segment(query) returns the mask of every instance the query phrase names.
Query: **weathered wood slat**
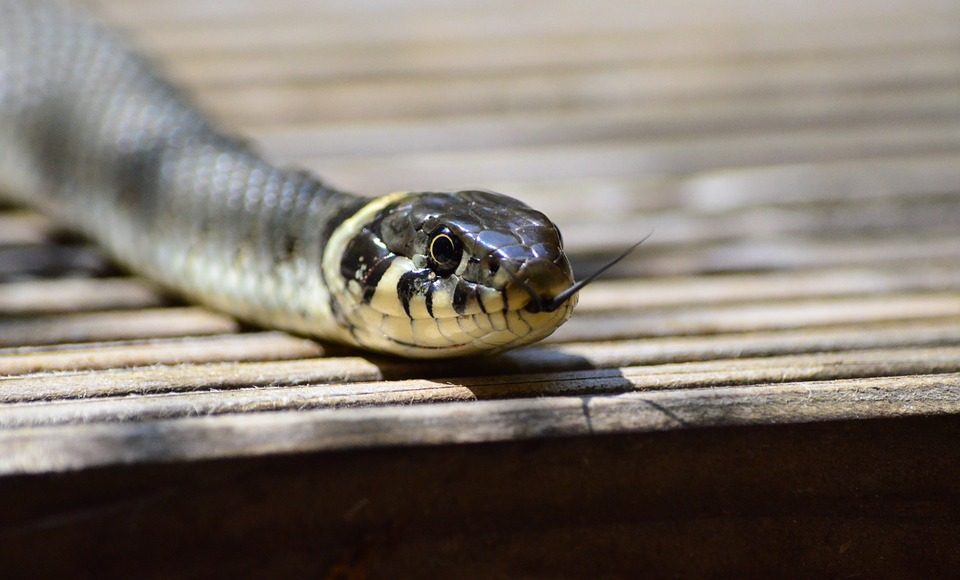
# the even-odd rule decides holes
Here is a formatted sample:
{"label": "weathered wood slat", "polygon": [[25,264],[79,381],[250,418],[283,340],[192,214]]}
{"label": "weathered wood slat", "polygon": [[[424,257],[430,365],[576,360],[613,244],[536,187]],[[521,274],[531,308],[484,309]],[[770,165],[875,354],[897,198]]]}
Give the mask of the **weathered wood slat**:
{"label": "weathered wood slat", "polygon": [[168,339],[151,338],[147,341],[127,341],[85,344],[78,343],[41,347],[0,348],[0,377],[42,372],[46,373],[85,370],[104,370],[117,368],[233,361],[268,360],[281,360],[320,356],[325,351],[318,343],[277,332],[262,332],[238,335],[221,335]]}
{"label": "weathered wood slat", "polygon": [[[419,404],[509,398],[581,395],[593,397],[633,391],[710,388],[730,386],[944,373],[943,382],[960,384],[960,348],[945,349],[848,352],[762,359],[729,360],[703,363],[540,374],[424,380],[383,381],[377,367],[364,361],[343,359],[176,368],[167,370],[145,370],[105,375],[79,375],[0,382],[0,401],[21,403],[0,405],[0,429],[78,423],[113,422],[283,410],[298,411],[315,408]],[[115,396],[133,393],[142,394],[163,393],[167,396],[124,398]],[[26,404],[49,397],[55,401]],[[64,400],[75,396],[88,400]]]}
{"label": "weathered wood slat", "polygon": [[[693,211],[719,211],[770,205],[879,200],[903,198],[914,199],[954,193],[960,180],[960,157],[947,153],[808,163],[788,163],[766,166],[717,169],[682,177],[652,176],[633,178],[606,178],[598,176],[563,180],[512,180],[508,178],[491,181],[490,188],[499,191],[509,191],[540,207],[552,206],[562,215],[576,215],[580,212],[606,212],[612,215],[628,215],[632,213],[683,208]],[[582,197],[591,199],[590,208],[583,208]]]}
{"label": "weathered wood slat", "polygon": [[[434,28],[465,28],[464,23],[450,22],[446,19],[452,12],[472,21],[478,18],[500,15],[505,8],[517,8],[515,4],[504,0],[480,3],[464,0],[455,0],[442,4],[433,1],[411,2],[382,2],[333,0],[320,4],[304,0],[280,0],[266,4],[259,0],[236,0],[227,11],[215,0],[199,2],[176,0],[159,5],[148,1],[117,2],[108,0],[91,0],[91,5],[109,13],[111,22],[174,27],[188,23],[200,26],[212,26],[219,22],[227,24],[261,22],[272,16],[272,23],[295,23],[310,15],[328,17],[327,25],[368,22],[370,9],[375,6],[384,14],[408,19],[415,23],[426,17],[428,21],[421,24]],[[627,15],[644,18],[628,23],[638,28],[646,26],[679,28],[692,22],[715,22],[719,27],[734,22],[743,25],[774,27],[778,22],[800,20],[802,16],[823,20],[861,23],[875,17],[890,19],[928,14],[948,14],[954,11],[949,3],[930,1],[878,0],[867,5],[852,3],[839,7],[823,0],[799,5],[757,6],[742,0],[725,0],[721,2],[694,1],[678,12],[669,2],[655,2],[625,6],[620,2],[605,0],[594,4],[599,7],[618,7],[613,14],[599,9],[596,20],[603,22],[616,21],[617,17]],[[574,21],[563,24],[580,24],[583,6],[575,2],[550,2],[534,0],[521,7],[529,14],[544,15],[550,7]],[[390,22],[375,22],[376,26],[358,27],[343,32],[382,38]],[[420,37],[422,30],[403,29],[408,34]],[[515,23],[510,25],[522,29],[531,23]],[[854,35],[858,29],[852,26],[843,26]],[[835,7],[834,11],[824,11],[823,7]],[[726,17],[716,18],[724,12]]]}
{"label": "weathered wood slat", "polygon": [[318,171],[324,170],[331,180],[372,192],[437,187],[462,187],[467,184],[510,178],[520,180],[579,179],[598,174],[619,178],[640,178],[653,175],[677,177],[724,168],[739,168],[795,162],[809,163],[947,153],[960,148],[960,122],[924,123],[851,127],[841,132],[822,129],[801,129],[745,135],[653,140],[644,143],[628,140],[531,148],[502,148],[476,152],[437,152],[379,157],[319,159],[308,161],[305,166]]}
{"label": "weathered wood slat", "polygon": [[934,155],[810,164],[795,163],[778,166],[719,171],[695,177],[683,184],[683,201],[693,208],[719,210],[774,203],[779,204],[826,201],[830,202],[879,200],[892,198],[915,199],[930,195],[953,194],[960,190],[960,176],[955,170],[960,159],[952,154]]}
{"label": "weathered wood slat", "polygon": [[609,280],[594,283],[580,295],[578,311],[587,313],[640,310],[654,308],[733,303],[753,303],[770,301],[865,295],[879,295],[899,292],[960,290],[960,272],[944,264],[921,263],[908,265],[895,271],[853,267],[847,268],[786,272],[743,274],[725,274],[706,277],[697,277]]}
{"label": "weathered wood slat", "polygon": [[392,79],[360,81],[330,86],[323,82],[251,87],[242,91],[225,88],[198,89],[194,94],[205,107],[231,122],[267,124],[316,122],[320,120],[359,121],[382,121],[396,118],[493,113],[506,111],[527,112],[548,108],[572,110],[641,102],[724,100],[803,93],[885,91],[909,87],[944,88],[958,85],[956,49],[924,54],[890,58],[871,55],[851,57],[824,67],[800,62],[718,72],[712,67],[690,70],[665,66],[655,71],[649,66],[614,66],[594,71],[560,72],[486,78]]}
{"label": "weathered wood slat", "polygon": [[870,417],[912,416],[929,413],[960,412],[960,379],[955,374],[779,384],[775,385],[632,393],[611,397],[557,397],[408,406],[262,413],[110,425],[91,425],[0,431],[0,473],[27,473],[68,470],[130,462],[187,460],[244,454],[287,453],[378,446],[423,445],[494,441],[591,434],[646,431],[728,425],[791,423]]}
{"label": "weathered wood slat", "polygon": [[40,244],[49,241],[52,226],[48,220],[36,214],[21,212],[0,212],[0,246]]}
{"label": "weathered wood slat", "polygon": [[[960,96],[960,82],[956,87],[904,89],[889,91],[828,95],[815,93],[739,99],[730,101],[677,102],[671,101],[621,105],[564,111],[509,112],[436,118],[402,119],[360,126],[347,123],[316,122],[293,125],[253,125],[244,127],[271,157],[291,162],[351,155],[364,156],[435,151],[485,150],[509,143],[516,148],[559,143],[571,144],[631,138],[641,142],[658,141],[666,138],[730,136],[793,129],[809,129],[821,127],[840,134],[850,128],[874,123],[949,122],[958,118],[956,103]],[[398,134],[404,135],[404,140],[395,139]]]}
{"label": "weathered wood slat", "polygon": [[839,350],[954,345],[960,341],[959,318],[877,324],[866,326],[814,328],[785,331],[754,332],[697,337],[672,337],[622,341],[558,344],[549,348],[542,347],[507,357],[519,357],[518,363],[526,362],[532,372],[545,364],[556,364],[557,359],[601,361],[607,366],[620,366],[719,359],[726,358],[768,356],[793,353],[827,352]]}
{"label": "weathered wood slat", "polygon": [[239,323],[228,317],[195,307],[147,309],[128,312],[123,311],[40,317],[20,320],[0,320],[0,347],[53,344],[68,342],[89,342],[107,340],[228,333],[238,331]]}
{"label": "weathered wood slat", "polygon": [[955,233],[960,225],[960,200],[955,193],[941,198],[928,198],[919,203],[915,200],[879,200],[867,207],[860,204],[820,205],[816,206],[743,208],[736,212],[698,212],[694,211],[654,212],[641,216],[617,215],[604,217],[586,212],[578,218],[566,217],[573,223],[563,231],[570,252],[575,253],[627,245],[642,232],[653,232],[645,243],[644,251],[655,251],[662,247],[686,247],[703,246],[711,243],[754,239],[757,246],[770,239],[799,238],[881,238],[888,234],[898,235],[914,230],[927,237]]}
{"label": "weathered wood slat", "polygon": [[152,308],[162,306],[167,302],[157,290],[140,280],[119,278],[99,279],[65,278],[48,280],[24,282],[13,282],[0,285],[0,317],[76,312],[87,310],[100,310],[130,308]]}
{"label": "weathered wood slat", "polygon": [[[620,276],[677,275],[766,270],[795,270],[808,268],[869,267],[897,268],[922,261],[947,267],[960,257],[960,238],[940,235],[926,236],[921,232],[903,232],[896,235],[869,237],[801,237],[757,239],[743,239],[699,246],[656,248],[654,244],[644,252],[642,262],[636,255],[629,258],[616,268]],[[572,248],[580,248],[579,252],[602,252],[605,257],[609,253],[609,247],[591,247],[588,240],[578,239]],[[619,247],[625,247],[637,239],[622,235]]]}
{"label": "weathered wood slat", "polygon": [[[612,63],[669,63],[685,65],[735,59],[748,65],[755,59],[794,59],[812,56],[827,59],[849,53],[883,52],[889,54],[948,48],[956,45],[955,20],[922,18],[888,22],[868,23],[855,34],[850,30],[837,27],[824,27],[821,22],[811,22],[780,29],[775,36],[769,28],[726,30],[671,31],[669,35],[638,35],[634,32],[505,38],[493,44],[489,40],[449,39],[442,42],[443,50],[436,50],[438,43],[414,39],[401,43],[370,43],[363,46],[329,46],[327,40],[275,50],[254,43],[241,50],[210,50],[159,56],[174,77],[193,86],[233,86],[325,80],[332,82],[378,77],[441,75],[451,76],[482,75],[495,71],[519,72],[539,69],[568,70],[608,66]],[[695,34],[699,42],[690,42]]]}
{"label": "weathered wood slat", "polygon": [[[501,356],[494,371],[485,360],[419,363],[390,360],[372,360],[384,377],[405,378],[420,376],[454,376],[469,372],[480,375],[494,373],[552,372],[698,361],[743,357],[763,357],[860,349],[885,349],[953,346],[960,344],[960,317],[939,320],[873,324],[866,333],[862,327],[843,327],[743,333],[695,337],[676,337],[584,343],[571,343],[531,347]],[[322,354],[320,347],[314,343],[275,333],[152,341],[147,344],[60,345],[46,350],[0,349],[0,375],[11,375],[170,364],[305,358]],[[352,368],[367,368],[357,360],[337,358]],[[55,385],[60,378],[37,375],[37,380]],[[337,369],[331,364],[324,367],[335,373]],[[336,375],[349,380],[350,373]],[[19,385],[8,378],[6,385]],[[81,396],[74,388],[71,397]]]}
{"label": "weathered wood slat", "polygon": [[868,325],[872,323],[916,319],[935,319],[960,316],[960,292],[939,294],[891,295],[878,297],[866,296],[851,298],[820,298],[816,300],[782,301],[766,304],[688,307],[680,309],[622,311],[614,313],[584,315],[570,321],[545,340],[551,342],[601,340],[655,336],[675,336],[743,332],[792,328],[814,328],[827,325]]}
{"label": "weathered wood slat", "polygon": [[[722,34],[734,36],[744,29],[756,28],[785,29],[808,20],[811,25],[835,21],[848,31],[876,21],[898,22],[938,15],[942,18],[956,17],[956,11],[941,3],[873,5],[868,11],[862,3],[827,4],[807,4],[800,8],[787,10],[782,2],[769,12],[758,6],[730,3],[720,10],[714,4],[707,10],[691,10],[681,17],[678,11],[657,6],[604,3],[607,9],[596,4],[587,12],[581,4],[567,2],[496,5],[477,10],[463,5],[443,7],[435,4],[418,11],[391,11],[390,17],[371,19],[365,13],[338,10],[318,12],[315,6],[298,8],[285,17],[272,7],[267,14],[241,18],[217,8],[217,18],[182,18],[166,22],[163,15],[146,18],[153,10],[137,10],[136,19],[123,18],[147,47],[154,51],[183,53],[201,50],[249,50],[254,42],[257,49],[282,50],[300,46],[401,43],[416,39],[438,42],[467,39],[487,41],[529,36],[540,37],[563,34],[592,34],[631,31],[657,37],[686,32],[689,43],[701,40],[719,29]],[[115,3],[103,4],[113,19],[124,14]],[[503,19],[503,12],[509,12],[513,18]]]}

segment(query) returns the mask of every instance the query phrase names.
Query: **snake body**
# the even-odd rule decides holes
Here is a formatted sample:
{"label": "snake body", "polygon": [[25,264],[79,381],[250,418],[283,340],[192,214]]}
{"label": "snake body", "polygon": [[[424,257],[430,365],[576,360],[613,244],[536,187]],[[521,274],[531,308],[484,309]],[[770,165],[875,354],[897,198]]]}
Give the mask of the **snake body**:
{"label": "snake body", "polygon": [[576,302],[571,270],[556,226],[543,214],[510,197],[483,191],[397,193],[371,199],[335,190],[304,171],[272,166],[245,142],[219,129],[112,31],[77,10],[51,0],[0,0],[0,193],[40,209],[99,243],[121,264],[190,299],[258,324],[409,357],[442,357],[495,352],[541,339],[567,320]]}

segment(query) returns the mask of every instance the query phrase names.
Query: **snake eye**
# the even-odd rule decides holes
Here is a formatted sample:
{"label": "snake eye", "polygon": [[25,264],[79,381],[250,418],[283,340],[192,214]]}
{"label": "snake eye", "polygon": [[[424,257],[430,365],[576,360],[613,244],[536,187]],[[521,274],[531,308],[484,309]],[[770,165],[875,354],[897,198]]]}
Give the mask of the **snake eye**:
{"label": "snake eye", "polygon": [[441,276],[447,276],[453,273],[459,265],[462,258],[463,250],[460,240],[446,227],[441,227],[434,232],[431,236],[428,248],[431,267]]}

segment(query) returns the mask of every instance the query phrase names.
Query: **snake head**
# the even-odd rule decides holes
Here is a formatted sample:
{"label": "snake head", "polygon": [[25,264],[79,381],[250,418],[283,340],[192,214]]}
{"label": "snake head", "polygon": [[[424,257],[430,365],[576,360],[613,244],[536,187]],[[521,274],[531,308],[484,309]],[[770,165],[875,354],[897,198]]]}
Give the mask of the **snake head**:
{"label": "snake head", "polygon": [[543,339],[568,319],[577,301],[575,292],[567,292],[574,284],[572,269],[562,247],[559,229],[542,213],[513,198],[487,191],[463,191],[455,193],[399,193],[373,201],[345,223],[331,239],[325,259],[325,273],[334,305],[333,310],[353,341],[367,347],[399,355],[431,358],[496,352]]}

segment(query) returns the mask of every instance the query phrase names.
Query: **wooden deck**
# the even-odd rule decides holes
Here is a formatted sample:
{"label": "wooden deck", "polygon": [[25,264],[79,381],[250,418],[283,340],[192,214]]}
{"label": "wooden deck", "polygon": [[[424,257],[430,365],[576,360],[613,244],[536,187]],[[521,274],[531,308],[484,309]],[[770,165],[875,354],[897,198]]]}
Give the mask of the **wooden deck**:
{"label": "wooden deck", "polygon": [[960,96],[960,5],[945,0],[644,2],[371,1],[237,0],[226,9],[217,0],[92,0],[107,20],[123,28],[214,116],[245,133],[277,162],[307,166],[338,186],[375,195],[395,190],[479,187],[511,193],[548,212],[559,224],[581,275],[652,230],[651,239],[608,277],[585,290],[574,318],[545,342],[490,360],[414,364],[259,329],[181,302],[115,269],[97,250],[23,208],[0,209],[0,561],[9,574],[182,575],[470,576],[706,576],[814,571],[831,576],[906,577],[960,569]]}

